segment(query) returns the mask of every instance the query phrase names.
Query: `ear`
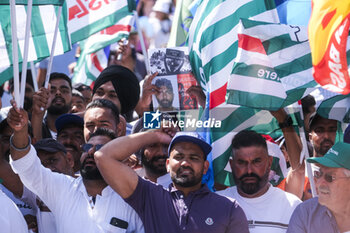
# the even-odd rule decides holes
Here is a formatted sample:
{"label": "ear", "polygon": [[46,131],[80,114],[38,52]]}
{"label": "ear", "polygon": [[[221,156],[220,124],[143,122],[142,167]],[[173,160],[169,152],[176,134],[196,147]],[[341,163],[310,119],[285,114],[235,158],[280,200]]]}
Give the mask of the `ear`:
{"label": "ear", "polygon": [[74,160],[73,155],[69,152],[67,151],[66,155],[66,159],[70,167],[73,169],[74,165]]}
{"label": "ear", "polygon": [[209,168],[209,161],[207,160],[205,161],[204,162],[204,166],[203,164],[204,168],[203,171],[203,175],[206,174]]}
{"label": "ear", "polygon": [[166,165],[167,171],[169,174],[170,172],[169,159],[169,157],[166,161]]}
{"label": "ear", "polygon": [[120,121],[118,125],[117,126],[117,137],[124,136],[126,135],[126,123],[127,125],[125,118],[121,115],[119,115]]}
{"label": "ear", "polygon": [[270,156],[269,154],[268,158],[269,166],[267,167],[271,168],[273,161],[273,156]]}

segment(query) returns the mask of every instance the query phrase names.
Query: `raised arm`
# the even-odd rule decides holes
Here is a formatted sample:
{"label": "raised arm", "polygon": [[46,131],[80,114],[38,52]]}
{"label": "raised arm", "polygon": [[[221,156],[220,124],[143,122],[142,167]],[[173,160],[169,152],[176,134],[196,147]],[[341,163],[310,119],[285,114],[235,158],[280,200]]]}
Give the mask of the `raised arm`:
{"label": "raised arm", "polygon": [[3,157],[1,157],[0,160],[0,179],[4,180],[3,181],[2,184],[15,195],[18,197],[22,197],[23,193],[23,184],[17,174],[15,174],[7,160]]}
{"label": "raised arm", "polygon": [[[302,198],[305,178],[305,168],[304,163],[300,164],[300,156],[302,149],[302,144],[299,136],[295,131],[293,126],[288,126],[283,128],[282,127],[282,131],[284,136],[287,149],[289,157],[289,161],[292,168],[288,174],[286,181],[285,191],[292,193],[299,197],[300,199]],[[277,120],[280,123],[284,122],[288,116],[284,110],[285,109],[280,109],[275,112],[270,112]]]}
{"label": "raised arm", "polygon": [[98,167],[106,182],[123,198],[127,198],[132,195],[136,188],[138,183],[138,175],[129,167],[121,162],[138,150],[147,145],[158,142],[165,143],[169,143],[175,131],[167,131],[163,130],[152,130],[117,138],[103,146],[99,151],[95,152],[95,160]]}
{"label": "raised arm", "polygon": [[153,94],[157,94],[159,90],[159,88],[153,84],[152,83],[153,79],[158,75],[158,72],[155,73],[151,75],[147,75],[144,80],[142,88],[142,94],[136,107],[135,110],[138,113],[139,117],[143,116],[143,113],[146,111],[150,111],[150,107],[152,100],[152,96]]}
{"label": "raised arm", "polygon": [[37,142],[38,141],[42,139],[42,123],[44,116],[45,112],[49,105],[48,101],[49,97],[49,90],[43,87],[41,87],[33,96],[33,101],[32,116],[31,120],[33,131],[33,135]]}

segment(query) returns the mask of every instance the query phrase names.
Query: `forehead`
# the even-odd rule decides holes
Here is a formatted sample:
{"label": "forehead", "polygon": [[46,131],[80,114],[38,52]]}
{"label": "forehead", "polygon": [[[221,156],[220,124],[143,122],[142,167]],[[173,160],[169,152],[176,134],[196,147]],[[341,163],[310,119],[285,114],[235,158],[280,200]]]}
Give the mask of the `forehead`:
{"label": "forehead", "polygon": [[193,154],[200,155],[204,157],[204,153],[200,147],[196,144],[191,142],[179,142],[172,146],[171,152],[170,150],[170,155],[179,153],[186,154]]}
{"label": "forehead", "polygon": [[70,124],[71,125],[68,125],[64,128],[61,130],[59,134],[65,133],[66,134],[70,134],[81,133],[82,135],[83,131],[83,127],[78,126]]}
{"label": "forehead", "polygon": [[233,157],[234,159],[247,160],[263,157],[268,157],[268,152],[265,147],[259,146],[251,146],[247,147],[242,147],[238,149],[233,149]]}
{"label": "forehead", "polygon": [[98,108],[91,108],[86,111],[84,117],[84,121],[86,121],[94,119],[108,119],[109,121],[115,119],[114,115],[113,115],[111,110],[110,109],[97,107]]}
{"label": "forehead", "polygon": [[72,96],[72,102],[81,103],[85,102],[84,101],[83,97],[77,96]]}
{"label": "forehead", "polygon": [[311,130],[314,130],[316,128],[320,128],[320,127],[324,128],[333,127],[337,127],[337,122],[336,120],[332,120],[323,118],[319,118],[313,125],[312,123],[312,127]]}
{"label": "forehead", "polygon": [[98,135],[98,136],[91,137],[88,141],[88,143],[94,145],[101,144],[105,144],[109,142],[110,141],[112,140],[107,136],[102,135]]}
{"label": "forehead", "polygon": [[106,92],[112,91],[116,92],[115,91],[112,81],[109,81],[103,84],[96,89],[101,90],[102,90]]}
{"label": "forehead", "polygon": [[50,80],[51,87],[61,87],[63,86],[71,88],[70,87],[68,81],[67,81],[64,79],[57,78],[57,79]]}

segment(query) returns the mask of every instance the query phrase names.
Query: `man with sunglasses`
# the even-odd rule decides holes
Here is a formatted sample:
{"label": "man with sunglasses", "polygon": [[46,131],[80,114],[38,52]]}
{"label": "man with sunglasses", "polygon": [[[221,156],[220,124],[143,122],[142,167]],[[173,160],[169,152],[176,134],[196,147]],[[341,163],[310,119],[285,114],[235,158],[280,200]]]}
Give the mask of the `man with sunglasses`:
{"label": "man with sunglasses", "polygon": [[314,175],[316,186],[318,193],[318,197],[313,198],[304,202],[297,207],[292,215],[287,233],[339,233],[350,232],[350,176],[350,144],[342,142],[338,142],[322,157],[315,157],[307,159],[307,162],[316,164],[318,168],[314,170]]}
{"label": "man with sunglasses", "polygon": [[57,233],[75,233],[79,232],[90,233],[121,232],[143,232],[143,226],[141,221],[135,211],[117,194],[108,186],[100,174],[94,160],[93,153],[103,145],[114,138],[114,133],[107,129],[100,129],[90,135],[87,145],[83,146],[84,151],[81,157],[81,176],[75,179],[66,175],[54,173],[42,166],[35,150],[28,136],[28,114],[22,109],[18,109],[14,103],[14,107],[10,109],[8,117],[8,122],[14,132],[10,139],[11,153],[11,164],[13,169],[19,176],[25,186],[39,197],[47,206],[52,212],[55,218]]}

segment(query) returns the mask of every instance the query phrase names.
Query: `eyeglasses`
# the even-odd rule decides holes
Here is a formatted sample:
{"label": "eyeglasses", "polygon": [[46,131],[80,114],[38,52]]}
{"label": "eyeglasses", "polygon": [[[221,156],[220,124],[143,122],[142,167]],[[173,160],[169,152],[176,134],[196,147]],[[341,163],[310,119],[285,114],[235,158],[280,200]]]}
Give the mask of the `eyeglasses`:
{"label": "eyeglasses", "polygon": [[324,176],[324,180],[328,182],[328,183],[332,183],[335,180],[343,178],[350,178],[350,177],[336,177],[330,174],[326,173],[323,172],[319,170],[315,170],[314,173],[314,177],[317,179],[319,179]]}
{"label": "eyeglasses", "polygon": [[82,147],[83,152],[88,152],[91,148],[95,147],[95,151],[97,151],[101,149],[104,144],[98,144],[94,145],[90,144],[84,144]]}

